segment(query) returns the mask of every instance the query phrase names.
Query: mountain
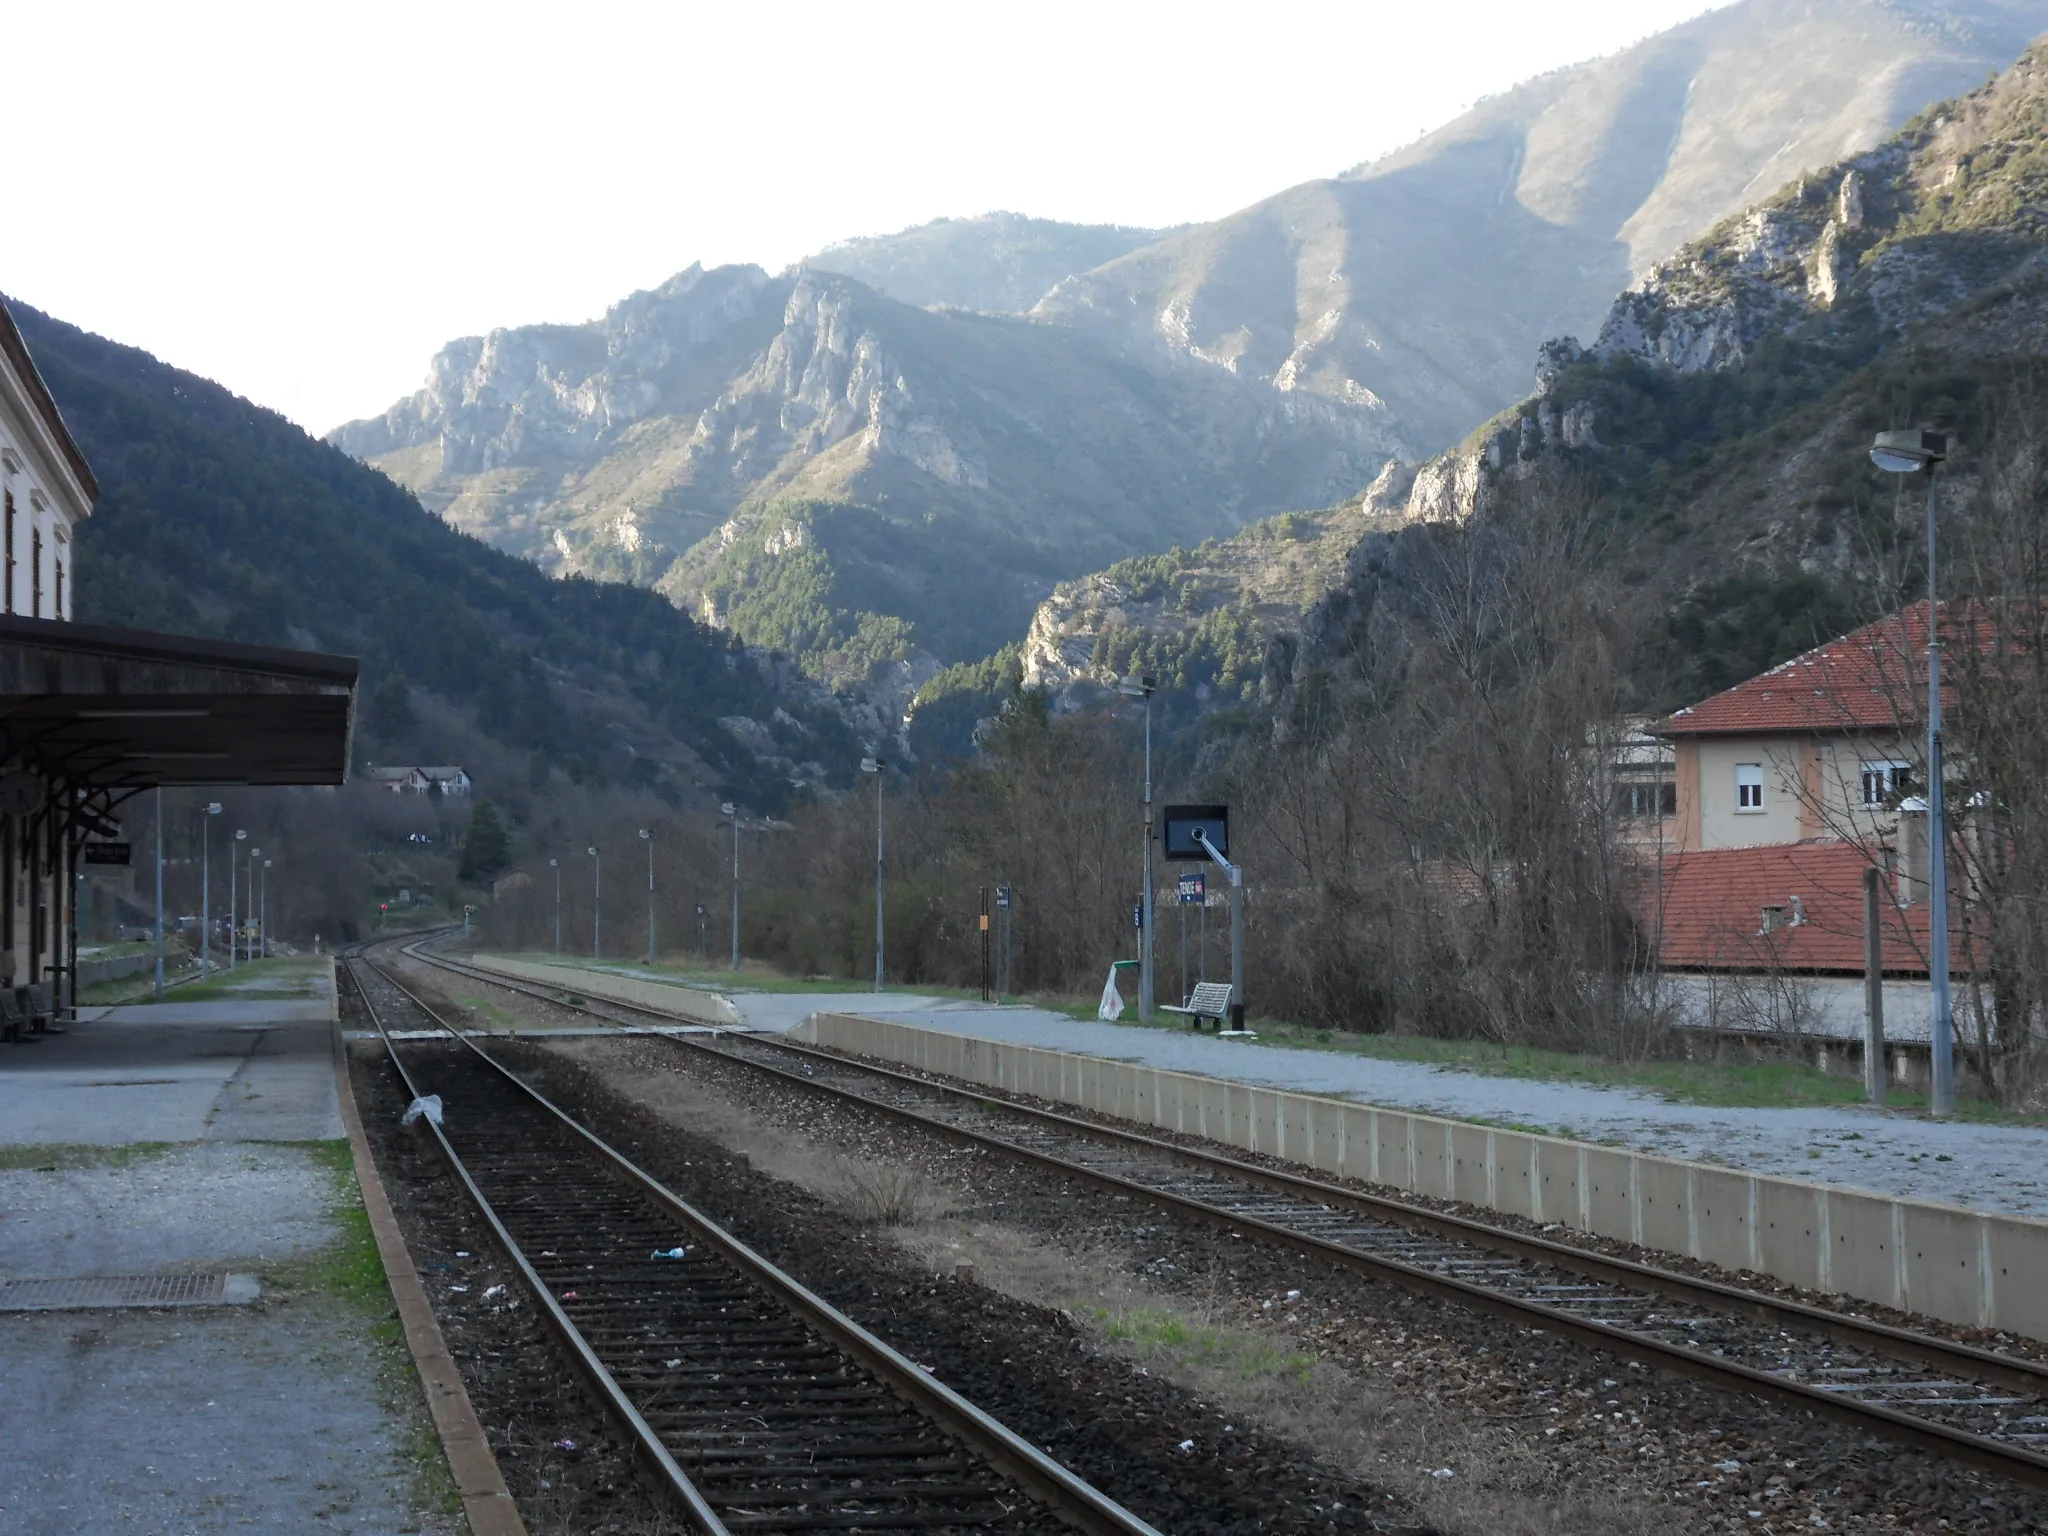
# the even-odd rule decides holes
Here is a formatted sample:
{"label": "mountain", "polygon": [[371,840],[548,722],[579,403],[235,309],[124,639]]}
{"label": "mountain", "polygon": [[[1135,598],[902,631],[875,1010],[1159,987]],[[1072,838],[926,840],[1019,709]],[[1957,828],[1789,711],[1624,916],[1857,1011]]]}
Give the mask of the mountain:
{"label": "mountain", "polygon": [[[934,677],[916,702],[919,731],[955,751],[1011,685],[1046,686],[1056,707],[1074,707],[1133,666],[1183,680],[1211,715],[1268,703],[1354,653],[1374,612],[1426,552],[1411,534],[1481,518],[1512,483],[1545,474],[1585,495],[1604,547],[1649,610],[1659,653],[1643,659],[1660,707],[1706,697],[1896,603],[1917,559],[1917,521],[1900,517],[1865,456],[1874,431],[1909,423],[1954,433],[1947,495],[1968,495],[2000,420],[2048,380],[2048,41],[1988,85],[1927,111],[1876,147],[1799,178],[1680,249],[1612,302],[1590,345],[1562,336],[1537,349],[1537,389],[1445,453],[1420,465],[1392,463],[1359,501],[1302,523],[1284,517],[1217,544],[1130,562],[1061,585],[997,666],[959,667]],[[1290,572],[1269,557],[1270,529],[1307,538]]]}
{"label": "mountain", "polygon": [[856,238],[834,243],[806,259],[802,265],[851,277],[904,302],[923,307],[942,306],[992,313],[1020,313],[1030,310],[1054,285],[1154,242],[1169,232],[1118,225],[1078,225],[1002,211],[969,218],[942,218],[889,235]]}
{"label": "mountain", "polygon": [[[1900,600],[1919,577],[1918,515],[1900,516],[1891,479],[1874,475],[1866,456],[1874,432],[1904,425],[1943,429],[1953,437],[1946,496],[1970,497],[2008,426],[2026,418],[2048,375],[2048,39],[1990,84],[1929,110],[1879,146],[1804,177],[1686,247],[1616,299],[1590,346],[1565,336],[1542,348],[1538,390],[1417,474],[1403,520],[1480,517],[1505,486],[1533,474],[1565,469],[1589,487],[1630,582],[1668,602],[1668,704],[1706,696]],[[1332,639],[1310,663],[1341,651],[1351,595],[1338,595],[1305,629]]]}
{"label": "mountain", "polygon": [[492,739],[532,755],[539,774],[558,766],[578,779],[638,784],[680,799],[700,791],[736,794],[766,809],[787,803],[793,780],[845,780],[860,749],[841,709],[775,657],[749,652],[645,590],[581,580],[561,581],[451,528],[388,479],[221,386],[13,303],[24,339],[103,488],[95,513],[78,530],[77,616],[82,620],[362,655],[367,722],[375,735],[379,713],[405,717],[413,689],[456,709]]}
{"label": "mountain", "polygon": [[[815,660],[863,630],[893,624],[892,659],[922,648],[947,661],[991,650],[1060,579],[1162,545],[1224,535],[1286,507],[1327,504],[1372,477],[1389,452],[1369,411],[1343,401],[1286,395],[1162,352],[1140,358],[1071,329],[1020,318],[917,308],[841,275],[802,267],[775,278],[754,267],[692,268],[655,290],[633,295],[588,325],[528,327],[452,343],[435,358],[426,388],[383,414],[331,434],[341,448],[411,486],[450,522],[552,569],[650,582],[751,640],[782,644],[796,629],[817,637]],[[802,554],[783,586],[803,589],[802,606],[735,604],[727,594],[760,586],[766,563]]]}
{"label": "mountain", "polygon": [[1873,145],[1929,103],[1968,89],[2007,65],[2048,21],[2048,3],[2031,0],[1740,0],[1604,59],[1543,75],[1486,102],[1404,150],[1168,238],[1058,285],[1034,313],[1140,351],[1159,345],[1286,393],[1343,400],[1371,411],[1410,458],[1442,450],[1527,391],[1530,359],[1544,338],[1594,328],[1615,294],[1690,238],[1801,173]]}

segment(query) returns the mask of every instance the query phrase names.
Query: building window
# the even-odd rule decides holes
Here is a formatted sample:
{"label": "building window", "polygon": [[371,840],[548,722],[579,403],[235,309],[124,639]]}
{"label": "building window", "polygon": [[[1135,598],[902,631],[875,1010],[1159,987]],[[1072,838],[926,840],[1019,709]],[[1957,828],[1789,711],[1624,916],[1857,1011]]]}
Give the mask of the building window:
{"label": "building window", "polygon": [[1674,781],[1659,783],[1628,783],[1618,786],[1616,791],[1617,811],[1623,818],[1638,820],[1671,818],[1676,815],[1676,787]]}
{"label": "building window", "polygon": [[64,619],[65,585],[65,565],[60,555],[54,562],[54,599],[53,618]]}
{"label": "building window", "polygon": [[1761,764],[1738,764],[1735,769],[1736,785],[1736,810],[1741,811],[1758,812],[1763,810],[1763,769]]}
{"label": "building window", "polygon": [[1865,807],[1880,808],[1895,804],[1897,800],[1911,792],[1911,766],[1903,762],[1889,761],[1885,762],[1865,762],[1861,764],[1861,802]]}

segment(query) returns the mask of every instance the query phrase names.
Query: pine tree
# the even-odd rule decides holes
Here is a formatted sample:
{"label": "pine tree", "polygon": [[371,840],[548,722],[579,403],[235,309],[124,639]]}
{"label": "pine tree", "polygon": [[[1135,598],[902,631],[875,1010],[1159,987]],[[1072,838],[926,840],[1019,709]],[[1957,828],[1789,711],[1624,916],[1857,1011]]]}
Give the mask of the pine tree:
{"label": "pine tree", "polygon": [[465,881],[486,882],[503,870],[509,862],[509,839],[505,828],[491,803],[480,798],[473,806],[463,840],[459,877]]}

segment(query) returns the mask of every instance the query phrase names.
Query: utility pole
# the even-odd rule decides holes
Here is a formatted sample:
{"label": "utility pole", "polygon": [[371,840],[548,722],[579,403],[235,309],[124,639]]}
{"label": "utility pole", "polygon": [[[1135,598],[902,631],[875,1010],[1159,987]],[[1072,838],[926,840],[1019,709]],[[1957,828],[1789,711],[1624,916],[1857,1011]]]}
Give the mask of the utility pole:
{"label": "utility pole", "polygon": [[882,768],[886,765],[879,756],[863,758],[860,765],[861,772],[875,774],[877,789],[875,887],[876,918],[875,933],[875,968],[874,991],[879,994],[884,990],[885,921],[883,786]]}
{"label": "utility pole", "polygon": [[551,857],[548,862],[554,873],[554,952],[559,957],[562,951],[562,928],[561,873],[559,857]]}
{"label": "utility pole", "polygon": [[262,866],[261,895],[261,922],[259,928],[261,953],[264,958],[269,958],[269,932],[267,914],[267,881],[268,871],[273,861],[265,858]]}
{"label": "utility pole", "polygon": [[238,845],[247,838],[246,829],[236,829],[230,847],[230,922],[228,968],[231,972],[236,968],[240,910],[238,902],[239,886],[239,872],[236,864]]}
{"label": "utility pole", "polygon": [[250,931],[245,947],[245,957],[253,964],[258,954],[257,945],[264,938],[258,918],[257,895],[258,874],[257,861],[262,857],[260,848],[251,847],[247,867],[248,890],[247,895],[247,909]]}
{"label": "utility pole", "polygon": [[740,969],[740,842],[741,820],[738,808],[734,802],[726,802],[721,807],[722,813],[731,820],[733,832],[733,848],[731,906],[731,969],[736,972]]}
{"label": "utility pole", "polygon": [[1151,760],[1152,724],[1152,696],[1157,687],[1157,679],[1149,674],[1121,680],[1118,691],[1126,696],[1142,698],[1145,707],[1142,851],[1142,888],[1140,922],[1140,985],[1139,1010],[1141,1021],[1149,1023],[1153,1020],[1155,1006],[1154,951],[1153,937],[1154,929],[1153,792]]}
{"label": "utility pole", "polygon": [[202,980],[210,975],[210,937],[211,921],[210,898],[210,819],[222,813],[222,805],[216,801],[206,806],[201,822],[202,838],[202,900],[201,904]]}
{"label": "utility pole", "polygon": [[594,900],[593,921],[593,960],[601,958],[601,860],[598,847],[593,845],[586,850],[593,861]]}
{"label": "utility pole", "polygon": [[164,862],[162,826],[163,812],[162,788],[158,786],[154,791],[155,853],[155,957],[154,992],[156,1001],[161,1002],[165,991],[165,955],[163,869]]}
{"label": "utility pole", "polygon": [[647,907],[648,935],[647,964],[651,968],[655,962],[654,846],[650,829],[642,828],[638,830],[638,837],[646,842],[648,859],[647,868],[647,883],[648,903]]}

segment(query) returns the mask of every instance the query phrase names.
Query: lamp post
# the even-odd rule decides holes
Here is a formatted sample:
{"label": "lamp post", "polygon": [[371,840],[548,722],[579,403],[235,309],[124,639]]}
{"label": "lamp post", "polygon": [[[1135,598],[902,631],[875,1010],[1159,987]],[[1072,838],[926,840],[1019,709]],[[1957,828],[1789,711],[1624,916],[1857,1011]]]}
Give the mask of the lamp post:
{"label": "lamp post", "polygon": [[1157,679],[1149,674],[1123,679],[1118,685],[1119,694],[1143,699],[1145,708],[1142,855],[1143,870],[1141,908],[1139,1013],[1142,1021],[1150,1022],[1154,1016],[1155,988],[1153,960],[1154,886],[1152,786],[1151,756],[1152,698],[1157,686]]}
{"label": "lamp post", "polygon": [[206,805],[201,825],[202,833],[202,900],[201,905],[202,981],[210,974],[210,818],[221,814],[223,807],[217,801]]}
{"label": "lamp post", "polygon": [[162,790],[159,785],[154,792],[155,888],[155,956],[154,993],[156,1001],[161,1002],[165,992],[163,853],[162,819],[163,815]]}
{"label": "lamp post", "polygon": [[1924,474],[1928,601],[1928,687],[1927,736],[1929,879],[1929,959],[1932,1000],[1930,1113],[1940,1117],[1954,1112],[1954,1047],[1948,918],[1936,558],[1936,468],[1947,456],[1947,435],[1928,431],[1880,432],[1870,451],[1873,462],[1884,471],[1901,474]]}
{"label": "lamp post", "polygon": [[258,929],[261,957],[269,958],[269,934],[267,916],[267,875],[273,861],[265,858],[262,865],[260,920]]}
{"label": "lamp post", "polygon": [[655,961],[654,853],[651,829],[640,828],[637,836],[647,843],[648,939],[647,964],[652,967]]}
{"label": "lamp post", "polygon": [[592,844],[586,851],[593,860],[594,901],[593,922],[593,959],[601,958],[601,861],[598,847]]}
{"label": "lamp post", "polygon": [[237,964],[237,947],[239,935],[238,876],[236,861],[239,844],[247,839],[246,830],[236,829],[230,848],[230,922],[228,968],[231,972]]}
{"label": "lamp post", "polygon": [[252,963],[258,958],[258,944],[263,937],[258,915],[257,898],[258,872],[257,862],[261,857],[261,850],[252,846],[249,852],[247,866],[248,889],[247,894],[247,914],[251,931],[245,943],[245,958]]}
{"label": "lamp post", "polygon": [[721,814],[731,820],[733,832],[733,853],[731,907],[731,969],[737,973],[741,962],[739,929],[740,911],[740,841],[741,819],[738,808],[732,801],[721,804]]}
{"label": "lamp post", "polygon": [[877,812],[876,821],[877,843],[875,878],[876,923],[875,932],[875,993],[884,991],[885,923],[883,784],[882,770],[884,762],[878,755],[861,759],[860,770],[877,776]]}
{"label": "lamp post", "polygon": [[554,910],[554,950],[558,957],[561,953],[562,947],[561,922],[561,875],[559,859],[551,857],[548,862],[555,873]]}

